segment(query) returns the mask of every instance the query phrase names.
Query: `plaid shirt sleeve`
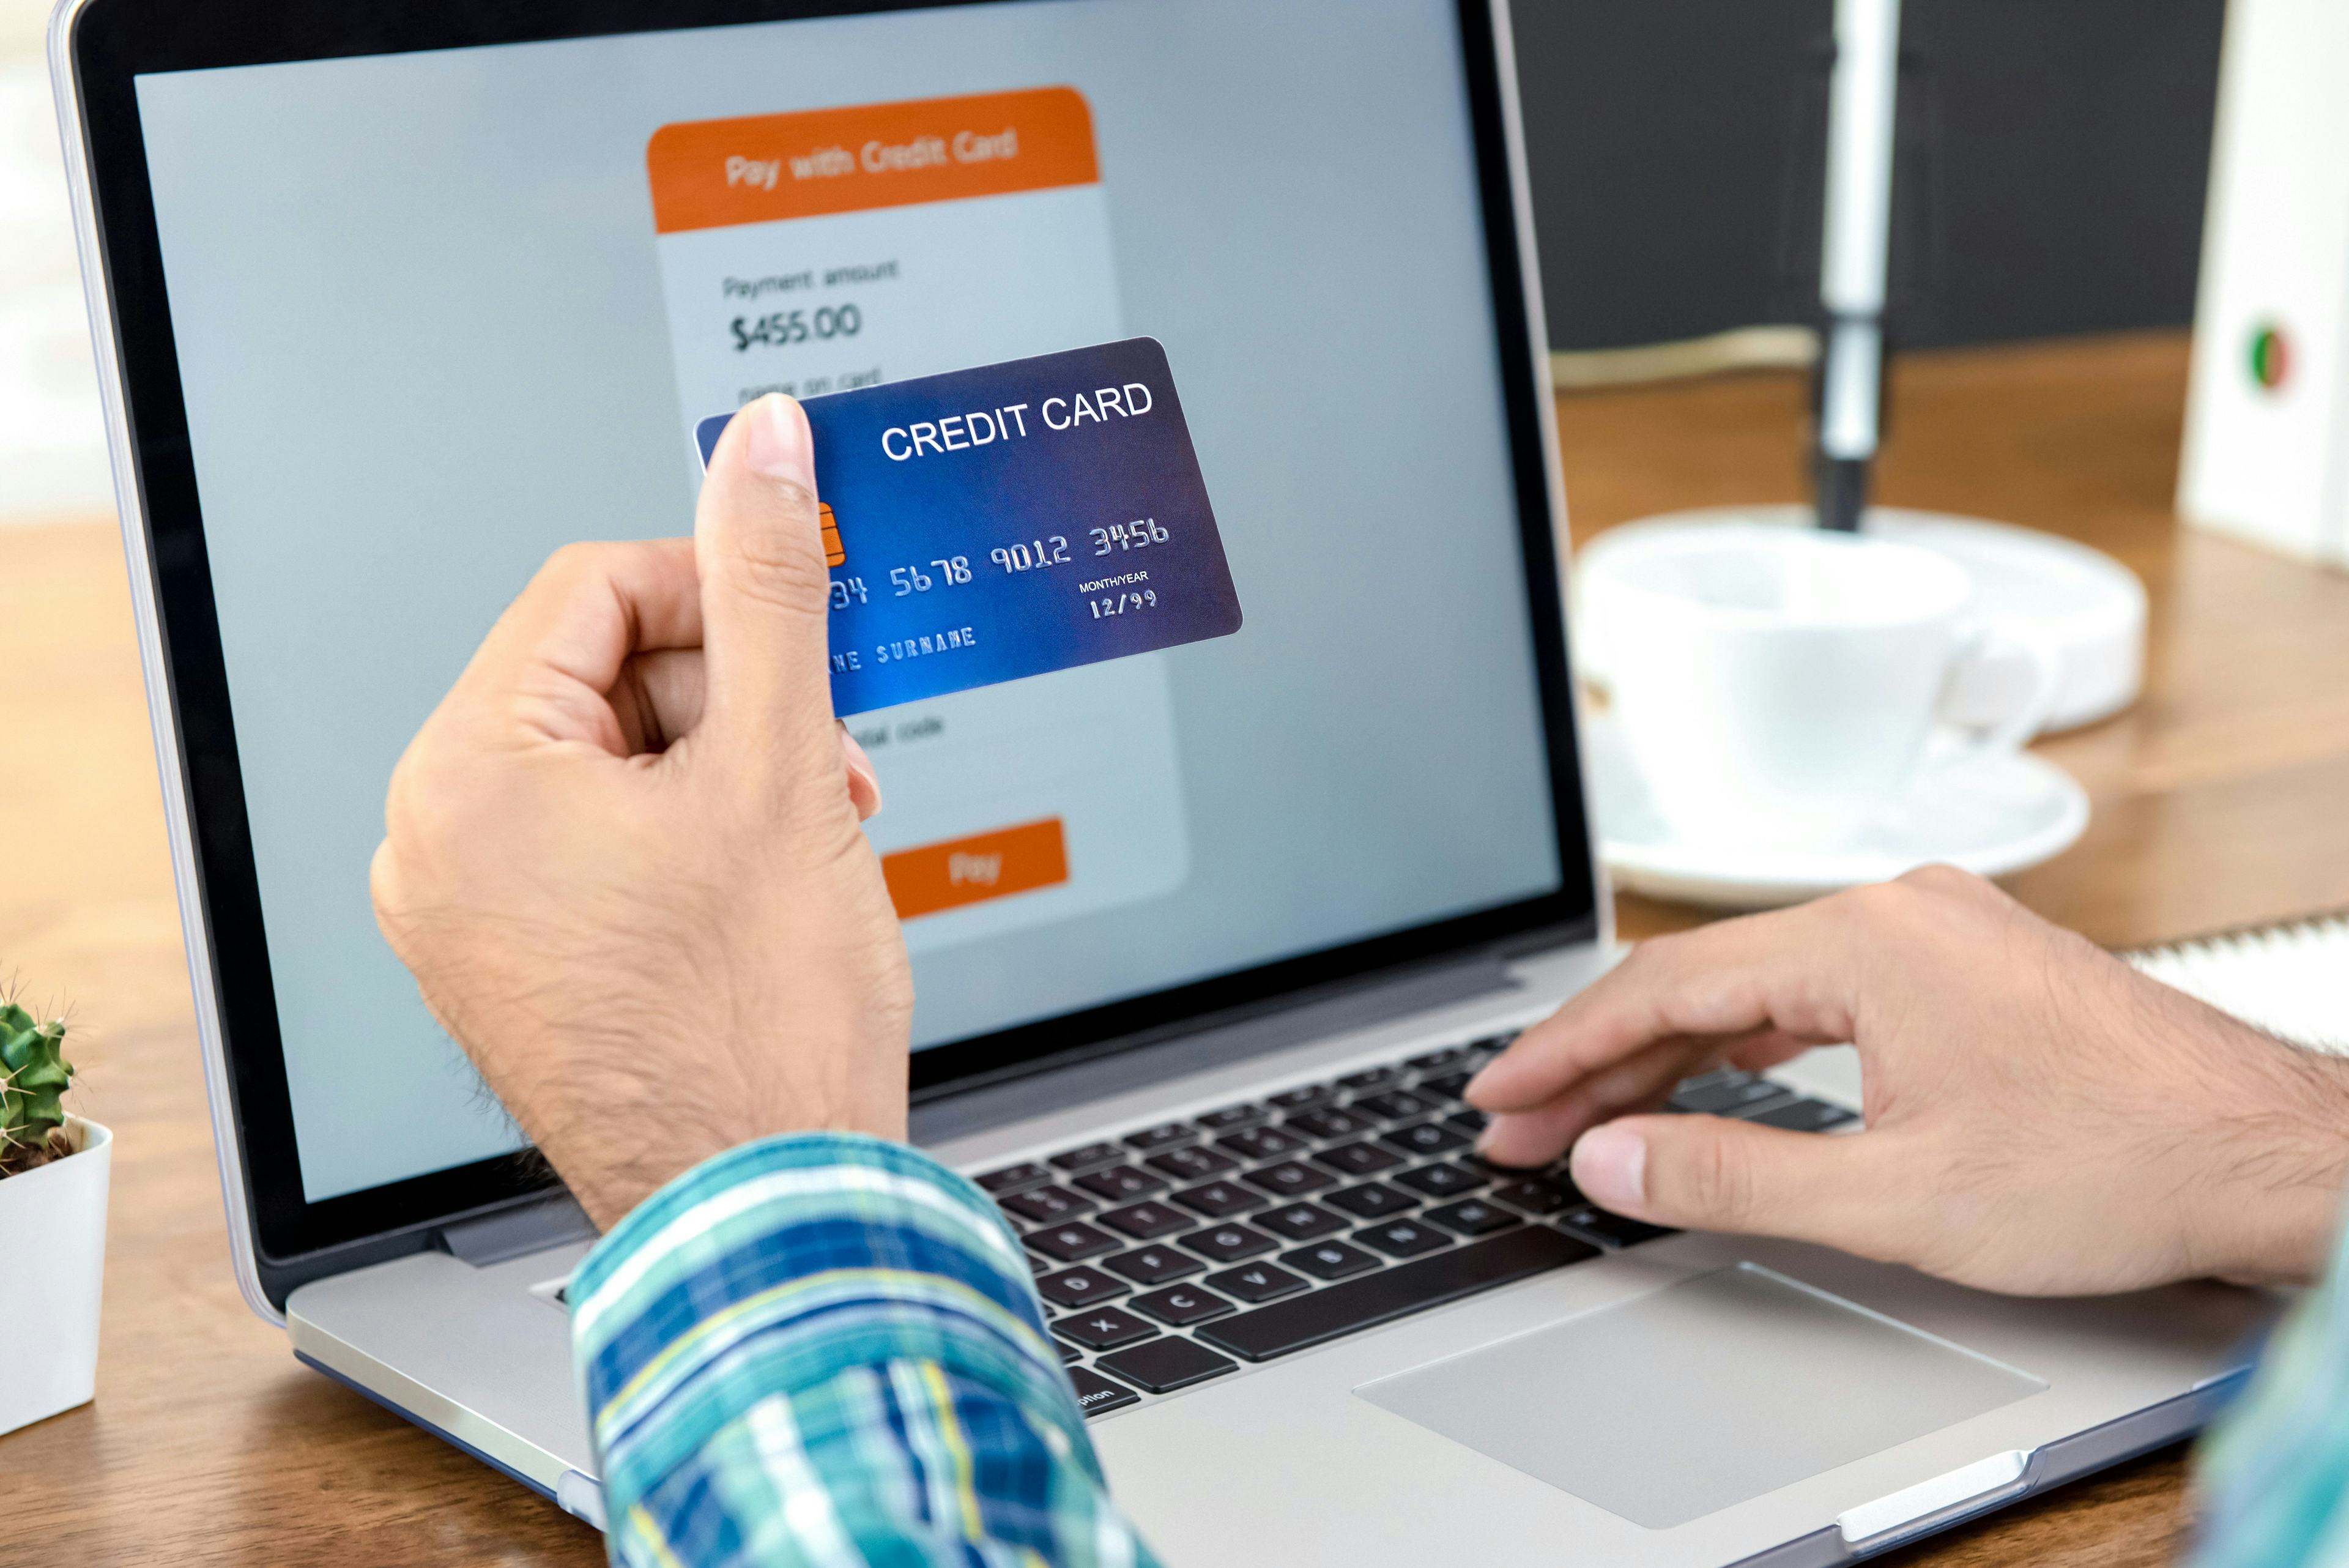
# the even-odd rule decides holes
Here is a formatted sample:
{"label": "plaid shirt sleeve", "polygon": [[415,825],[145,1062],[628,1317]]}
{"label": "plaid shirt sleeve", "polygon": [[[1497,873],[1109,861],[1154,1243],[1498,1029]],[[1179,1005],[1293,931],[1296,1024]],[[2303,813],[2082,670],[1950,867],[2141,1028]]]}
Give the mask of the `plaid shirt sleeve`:
{"label": "plaid shirt sleeve", "polygon": [[1154,1568],[1155,1560],[1110,1501],[1075,1399],[1043,1324],[1019,1242],[977,1188],[912,1148],[855,1135],[808,1134],[761,1139],[704,1162],[639,1205],[587,1255],[572,1281],[574,1352],[603,1470],[611,1561],[635,1568],[763,1564],[1007,1564]]}
{"label": "plaid shirt sleeve", "polygon": [[2349,1234],[2336,1241],[2327,1280],[2302,1297],[2269,1340],[2248,1389],[2214,1426],[2199,1451],[2197,1484],[2203,1516],[2189,1568],[2349,1568]]}

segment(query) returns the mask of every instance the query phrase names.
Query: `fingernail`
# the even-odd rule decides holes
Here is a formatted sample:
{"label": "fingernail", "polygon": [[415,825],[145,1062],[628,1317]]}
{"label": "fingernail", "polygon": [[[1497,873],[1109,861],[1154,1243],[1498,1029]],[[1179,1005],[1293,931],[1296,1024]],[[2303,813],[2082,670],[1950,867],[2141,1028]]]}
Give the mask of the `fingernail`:
{"label": "fingernail", "polygon": [[1614,1122],[1590,1128],[1577,1142],[1571,1153],[1570,1168],[1575,1184],[1596,1204],[1619,1212],[1636,1213],[1644,1208],[1644,1170],[1647,1150],[1645,1139],[1637,1132]]}
{"label": "fingernail", "polygon": [[843,722],[840,729],[844,757],[848,767],[862,776],[872,790],[875,815],[881,809],[882,794],[876,770],[865,751]]}
{"label": "fingernail", "polygon": [[1524,1164],[1524,1158],[1509,1158],[1508,1146],[1512,1136],[1509,1130],[1518,1118],[1504,1113],[1495,1113],[1490,1116],[1485,1127],[1478,1132],[1472,1148],[1476,1155],[1493,1159],[1495,1163],[1513,1166]]}
{"label": "fingernail", "polygon": [[748,406],[740,416],[748,421],[746,462],[754,472],[770,478],[792,481],[813,489],[812,439],[804,413],[796,402],[780,394],[767,394]]}

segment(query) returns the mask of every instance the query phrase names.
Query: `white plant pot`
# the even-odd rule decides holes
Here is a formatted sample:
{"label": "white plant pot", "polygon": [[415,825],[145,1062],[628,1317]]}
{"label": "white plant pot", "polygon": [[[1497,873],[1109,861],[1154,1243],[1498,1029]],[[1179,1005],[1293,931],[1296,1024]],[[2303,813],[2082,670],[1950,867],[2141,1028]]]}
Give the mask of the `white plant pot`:
{"label": "white plant pot", "polygon": [[0,1272],[0,1321],[16,1330],[20,1342],[8,1376],[0,1378],[0,1435],[88,1402],[93,1397],[98,1353],[111,1135],[104,1126],[70,1116],[66,1124],[79,1146],[74,1155],[0,1181],[0,1258],[10,1262]]}

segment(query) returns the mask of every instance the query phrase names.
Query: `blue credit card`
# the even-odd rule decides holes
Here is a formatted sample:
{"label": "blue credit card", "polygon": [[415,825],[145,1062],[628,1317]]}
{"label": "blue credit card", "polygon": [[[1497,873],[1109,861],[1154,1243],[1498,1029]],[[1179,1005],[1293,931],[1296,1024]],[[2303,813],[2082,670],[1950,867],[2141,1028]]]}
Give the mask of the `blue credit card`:
{"label": "blue credit card", "polygon": [[[835,712],[845,715],[1237,632],[1243,618],[1163,346],[1143,337],[807,400],[831,578],[831,680]],[[705,467],[731,414],[702,420],[696,434]]]}

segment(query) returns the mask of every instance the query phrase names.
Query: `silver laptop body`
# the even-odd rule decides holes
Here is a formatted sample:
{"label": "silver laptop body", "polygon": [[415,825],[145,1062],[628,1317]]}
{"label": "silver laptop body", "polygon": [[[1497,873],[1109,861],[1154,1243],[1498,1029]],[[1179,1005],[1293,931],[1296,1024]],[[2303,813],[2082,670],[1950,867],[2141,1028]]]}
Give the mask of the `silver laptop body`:
{"label": "silver laptop body", "polygon": [[[1685,1233],[1630,1246],[1099,1416],[1091,1425],[1116,1496],[1166,1562],[1424,1563],[1469,1553],[1495,1561],[1662,1565],[1835,1564],[1908,1542],[2193,1433],[2235,1386],[2262,1310],[2252,1294],[2209,1284],[2085,1302],[1995,1297],[1816,1248]],[[601,1499],[554,1288],[586,1248],[577,1241],[489,1262],[431,1252],[321,1281],[295,1292],[285,1316],[296,1355],[601,1522]],[[1490,992],[1419,1010],[1365,998],[1382,1022],[1357,1022],[1293,1044],[1265,1041],[1228,1065],[1162,1076],[1129,1059],[1093,1069],[1078,1103],[925,1141],[942,1158],[973,1174],[1485,1037],[1533,1021],[1605,967],[1588,947],[1516,962]],[[1772,1076],[1827,1103],[1857,1105],[1856,1064],[1834,1050],[1816,1053]]]}
{"label": "silver laptop body", "polygon": [[[1304,1288],[1156,1334],[1211,1349],[1236,1367],[1163,1395],[1118,1372],[1118,1348],[1072,1352],[1115,1395],[1091,1422],[1118,1499],[1167,1563],[1412,1564],[1458,1560],[1681,1565],[1834,1563],[1884,1550],[2193,1432],[2239,1378],[2261,1299],[2212,1285],[2075,1303],[2005,1300],[1815,1249],[1697,1234],[1643,1236],[1571,1206],[1503,1200],[1503,1181],[1472,1170],[1472,1189],[1410,1190],[1425,1244],[1307,1280],[1316,1239],[1281,1238]],[[540,1195],[451,1204],[420,1250],[410,1231],[347,1244],[289,1289],[256,1245],[255,1124],[223,1019],[222,911],[207,890],[150,517],[154,455],[139,451],[129,384],[138,325],[121,318],[93,150],[101,144],[76,46],[78,18],[104,0],[64,0],[52,25],[52,57],[78,213],[236,1267],[254,1310],[285,1326],[295,1355],[601,1526],[604,1502],[572,1373],[562,1282],[592,1241],[575,1206]],[[1302,1147],[1260,1158],[1229,1153],[1243,1175],[1411,1127],[1454,1127],[1457,1073],[1602,972],[1613,956],[1602,883],[1593,926],[1562,942],[1495,941],[1437,962],[1405,963],[918,1105],[916,1138],[953,1167],[983,1178],[1033,1163],[1061,1180],[1279,1125]],[[1499,87],[1527,342],[1522,366],[1546,362],[1505,6],[1495,0],[1470,68]],[[1739,1088],[1738,1110],[1859,1105],[1850,1053],[1826,1051]],[[1460,1165],[1458,1139],[1430,1133],[1437,1147],[1395,1153],[1377,1178]],[[1532,377],[1501,394],[1539,409],[1542,465],[1557,485],[1548,389]],[[1316,1086],[1290,1103],[1354,1116],[1325,1137],[1297,1129],[1273,1097]],[[1233,1262],[1192,1260],[1175,1285],[1198,1290],[1274,1260],[1254,1253]],[[1363,1132],[1373,1097],[1400,1091],[1421,1108]],[[1446,1284],[1437,1266],[1474,1252],[1484,1273]],[[1082,1332],[1080,1308],[1055,1315],[1056,1330]],[[1249,1224],[1274,1211],[1275,1196],[1237,1217]],[[1108,1142],[1115,1160],[1070,1157]],[[1040,1249],[1050,1222],[1022,1223]],[[1010,1181],[1006,1201],[1042,1184]],[[1146,1287],[1117,1281],[1120,1303]]]}

